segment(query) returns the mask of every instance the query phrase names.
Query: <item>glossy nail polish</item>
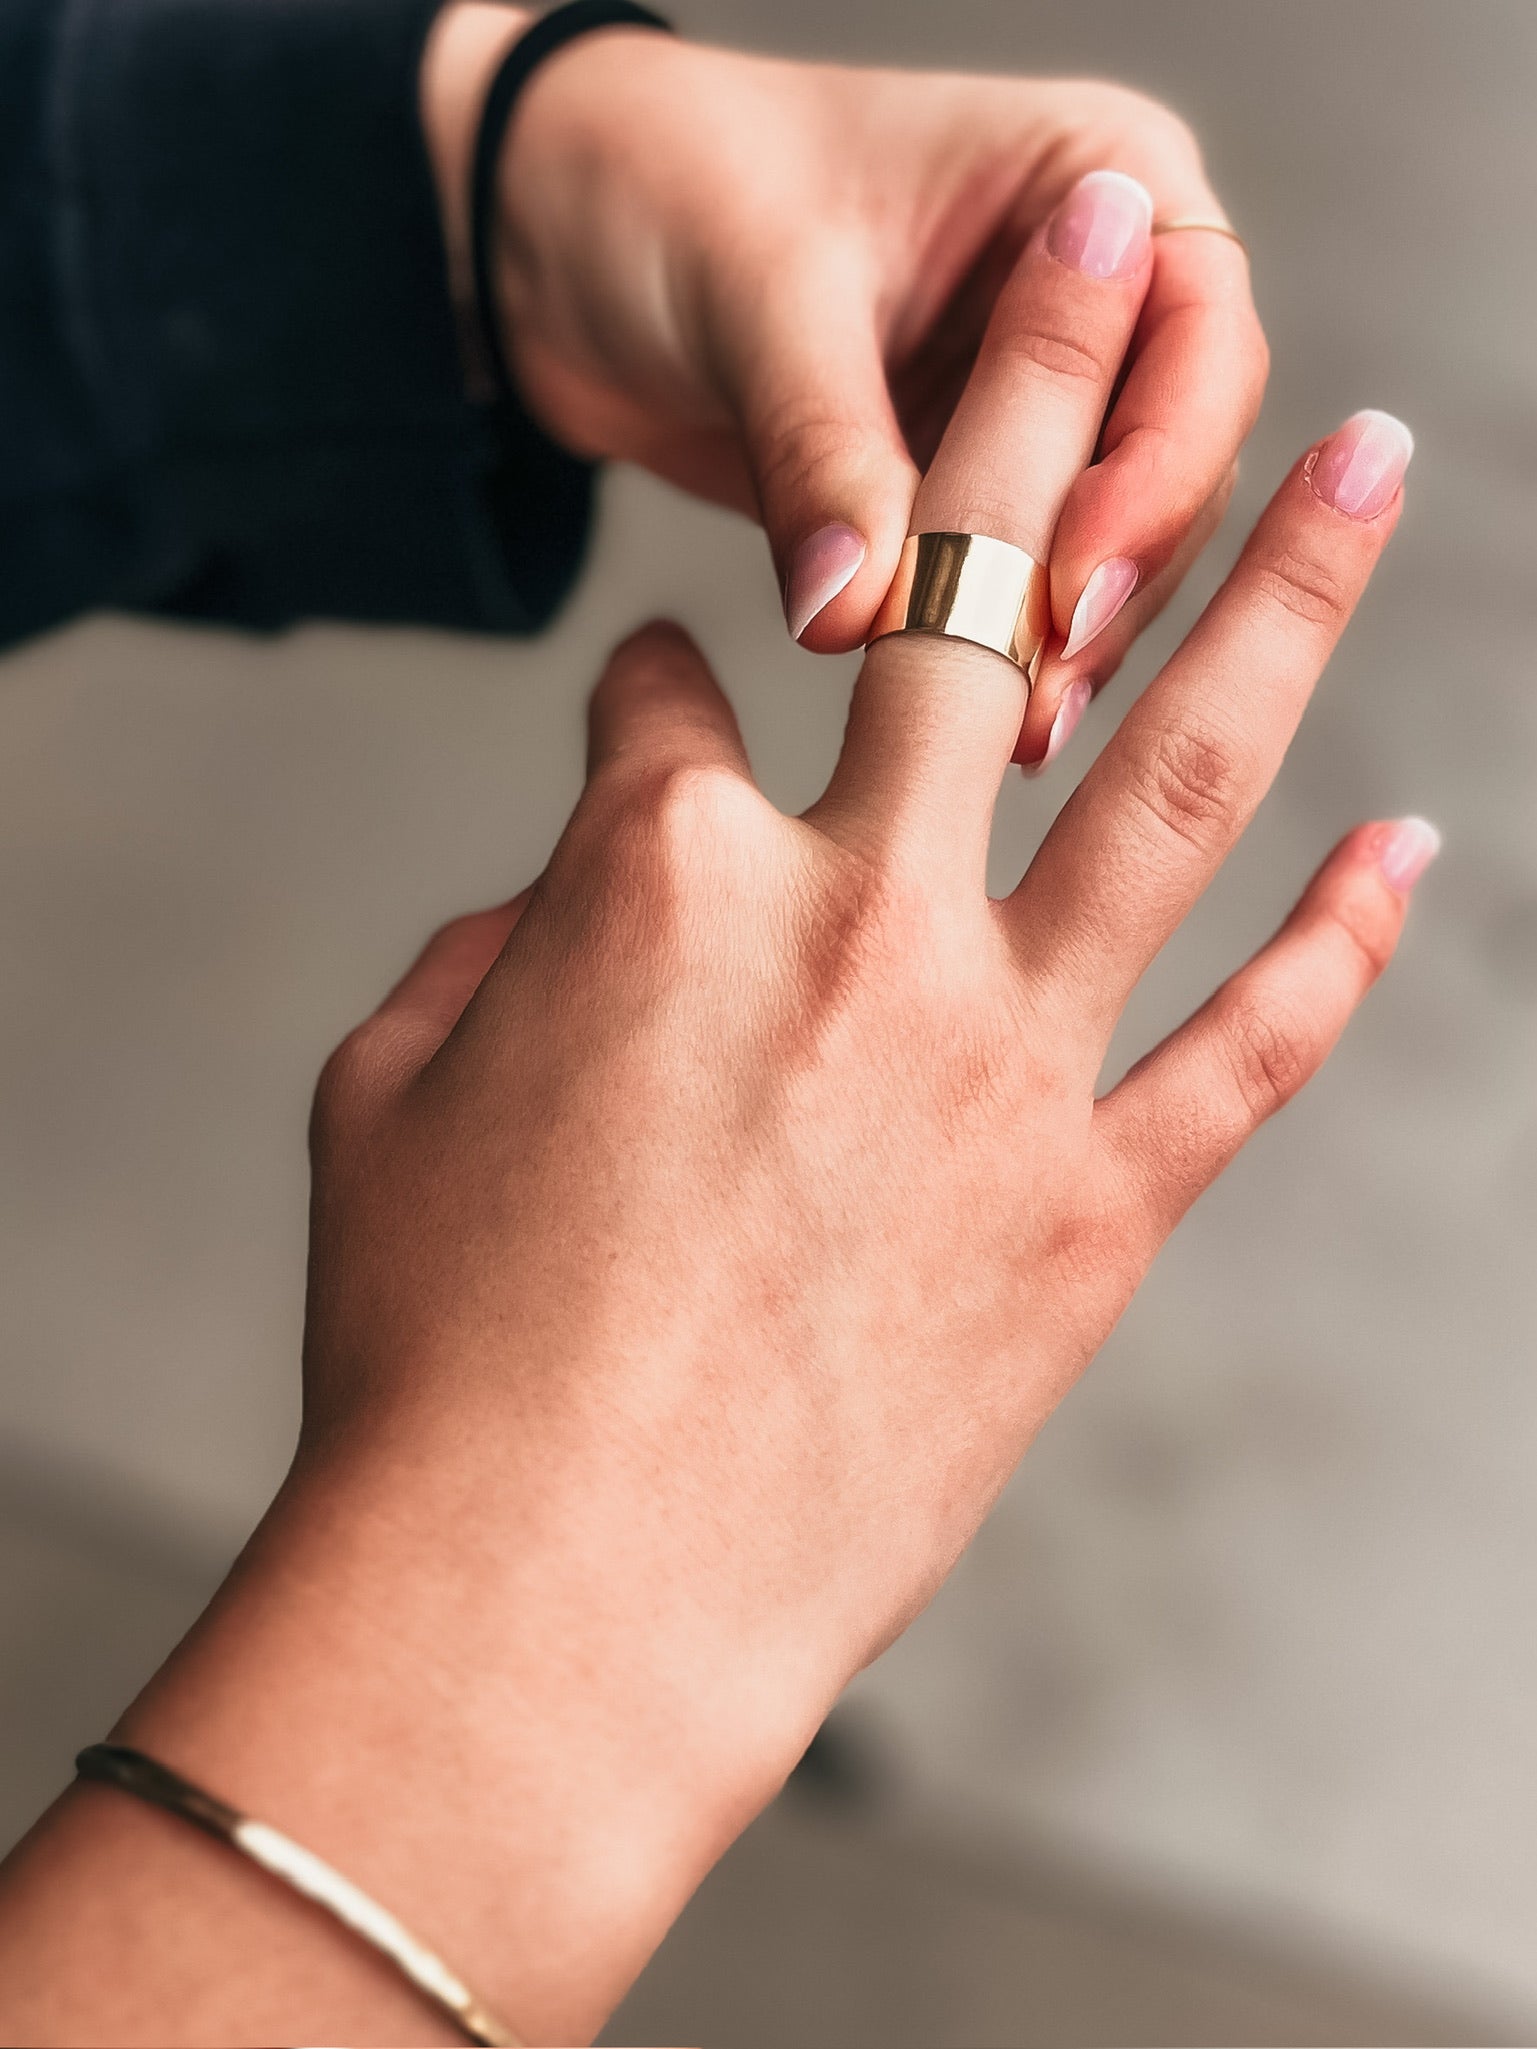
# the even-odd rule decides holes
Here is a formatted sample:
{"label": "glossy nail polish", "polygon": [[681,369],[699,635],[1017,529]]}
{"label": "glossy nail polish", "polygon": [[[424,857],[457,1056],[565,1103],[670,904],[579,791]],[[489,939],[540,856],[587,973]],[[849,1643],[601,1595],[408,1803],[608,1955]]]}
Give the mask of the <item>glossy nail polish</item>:
{"label": "glossy nail polish", "polygon": [[1046,233],[1046,247],[1060,262],[1100,280],[1133,277],[1141,267],[1149,245],[1152,220],[1152,201],[1145,187],[1127,175],[1109,170],[1090,173],[1075,185],[1053,214]]}
{"label": "glossy nail polish", "polygon": [[785,581],[784,604],[790,635],[798,642],[818,615],[848,586],[865,560],[867,549],[863,536],[846,524],[833,523],[815,532],[798,548]]}
{"label": "glossy nail polish", "polygon": [[1079,725],[1092,699],[1093,685],[1088,678],[1080,678],[1072,684],[1062,698],[1051,728],[1045,753],[1037,764],[1024,765],[1022,772],[1030,778],[1043,773],[1064,749]]}
{"label": "glossy nail polish", "polygon": [[1442,836],[1436,827],[1423,818],[1411,816],[1394,822],[1386,828],[1377,853],[1378,865],[1384,877],[1395,890],[1408,894],[1441,850]]}
{"label": "glossy nail polish", "polygon": [[1136,589],[1139,578],[1138,566],[1128,558],[1110,558],[1098,565],[1087,580],[1073,613],[1067,639],[1062,651],[1062,660],[1070,660],[1111,623]]}
{"label": "glossy nail polish", "polygon": [[1320,500],[1353,519],[1372,520],[1390,505],[1400,488],[1415,446],[1410,429],[1391,414],[1367,409],[1352,416],[1319,448],[1308,471],[1310,484]]}

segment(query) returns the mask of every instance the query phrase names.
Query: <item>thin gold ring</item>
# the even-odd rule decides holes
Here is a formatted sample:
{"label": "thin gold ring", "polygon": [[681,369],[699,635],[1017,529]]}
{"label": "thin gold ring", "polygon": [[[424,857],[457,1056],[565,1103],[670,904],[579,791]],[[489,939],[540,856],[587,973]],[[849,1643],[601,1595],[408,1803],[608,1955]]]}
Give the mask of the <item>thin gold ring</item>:
{"label": "thin gold ring", "polygon": [[1212,233],[1234,242],[1247,256],[1249,252],[1247,243],[1231,226],[1221,220],[1198,217],[1178,217],[1166,221],[1154,223],[1150,232],[1155,236],[1191,231]]}
{"label": "thin gold ring", "polygon": [[1022,671],[1029,686],[1035,680],[1050,628],[1049,578],[1045,565],[1022,549],[990,536],[958,532],[937,532],[910,536],[904,544],[893,582],[875,617],[867,644],[896,633],[914,633],[960,638],[1004,656]]}

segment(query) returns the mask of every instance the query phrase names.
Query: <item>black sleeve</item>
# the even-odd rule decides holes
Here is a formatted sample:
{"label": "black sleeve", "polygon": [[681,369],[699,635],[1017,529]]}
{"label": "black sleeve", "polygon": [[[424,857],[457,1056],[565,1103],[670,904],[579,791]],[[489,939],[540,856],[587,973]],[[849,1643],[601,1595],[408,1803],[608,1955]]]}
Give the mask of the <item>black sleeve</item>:
{"label": "black sleeve", "polygon": [[417,112],[420,47],[440,0],[0,0],[0,640],[13,641],[94,606],[149,610],[269,627],[312,615],[522,631],[545,622],[575,577],[588,522],[592,472],[552,444],[515,406],[477,407],[464,398],[436,201]]}

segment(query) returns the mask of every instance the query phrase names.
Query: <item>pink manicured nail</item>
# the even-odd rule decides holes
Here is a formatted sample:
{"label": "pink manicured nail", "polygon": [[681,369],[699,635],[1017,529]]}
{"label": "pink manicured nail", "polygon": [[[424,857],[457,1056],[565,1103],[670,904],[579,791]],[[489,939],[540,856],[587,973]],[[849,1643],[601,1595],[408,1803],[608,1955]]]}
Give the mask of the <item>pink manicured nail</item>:
{"label": "pink manicured nail", "polygon": [[1043,773],[1064,749],[1079,725],[1093,696],[1093,684],[1088,678],[1080,678],[1071,685],[1061,701],[1050,731],[1046,751],[1039,762],[1024,767],[1023,774],[1032,777]]}
{"label": "pink manicured nail", "polygon": [[1128,175],[1108,170],[1089,173],[1070,191],[1050,220],[1045,245],[1058,260],[1096,279],[1125,278],[1137,273],[1148,249],[1152,220],[1152,201],[1145,187]]}
{"label": "pink manicured nail", "polygon": [[1128,558],[1110,558],[1100,564],[1088,578],[1074,611],[1061,659],[1070,660],[1091,641],[1116,617],[1136,588],[1139,578],[1138,566]]}
{"label": "pink manicured nail", "polygon": [[814,620],[836,596],[847,587],[865,560],[867,548],[863,537],[848,525],[830,524],[810,536],[798,549],[786,579],[784,604],[791,636],[798,642]]}
{"label": "pink manicured nail", "polygon": [[1441,849],[1442,837],[1436,827],[1421,817],[1408,817],[1389,825],[1378,851],[1378,863],[1383,876],[1395,890],[1407,894],[1434,860]]}
{"label": "pink manicured nail", "polygon": [[1324,502],[1352,518],[1369,522],[1385,510],[1397,494],[1415,447],[1410,429],[1389,413],[1365,409],[1349,418],[1318,450],[1308,474],[1313,490]]}

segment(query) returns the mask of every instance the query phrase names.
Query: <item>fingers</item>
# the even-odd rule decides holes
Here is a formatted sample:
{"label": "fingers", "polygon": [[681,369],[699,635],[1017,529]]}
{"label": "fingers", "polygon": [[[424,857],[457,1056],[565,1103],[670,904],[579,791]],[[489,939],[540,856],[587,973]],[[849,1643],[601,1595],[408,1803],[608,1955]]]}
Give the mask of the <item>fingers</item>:
{"label": "fingers", "polygon": [[1007,916],[1041,971],[1054,978],[1077,1014],[1095,1017],[1106,1040],[1131,988],[1206,886],[1255,810],[1279,767],[1309,696],[1396,522],[1412,441],[1407,429],[1384,414],[1358,414],[1296,466],[1262,518],[1235,569],[1184,644],[1133,708],[1057,821],[1010,903]]}
{"label": "fingers", "polygon": [[[638,777],[688,765],[723,767],[746,776],[749,772],[735,718],[694,644],[677,626],[657,622],[638,631],[615,650],[590,702],[589,778],[613,782],[632,772]],[[530,888],[501,906],[455,919],[437,931],[376,1012],[332,1056],[322,1088],[327,1125],[337,1124],[336,1104],[351,1104],[354,1112],[383,1102],[427,1065],[449,1037],[510,938],[533,894]]]}
{"label": "fingers", "polygon": [[419,956],[376,1011],[344,1039],[327,1060],[317,1086],[310,1129],[313,1154],[332,1158],[369,1129],[423,1069],[446,1040],[513,931],[532,893],[527,889],[508,903],[454,920],[434,934]]}
{"label": "fingers", "polygon": [[825,794],[805,817],[818,828],[870,855],[892,857],[938,889],[963,895],[983,891],[993,806],[1026,698],[1023,677],[1010,660],[962,640],[900,633],[878,641],[868,651],[853,693],[843,750]]}
{"label": "fingers", "polygon": [[[1119,173],[1099,172],[1080,180],[1023,254],[996,302],[977,361],[914,505],[911,531],[973,531],[1015,544],[1044,562],[1060,505],[1090,455],[1148,281],[1151,203],[1143,186]],[[873,646],[856,690],[846,742],[826,803],[849,829],[894,842],[922,843],[938,867],[973,866],[976,848],[984,843],[999,780],[1019,734],[1024,682],[1010,663],[954,642],[896,636]]]}
{"label": "fingers", "polygon": [[1151,270],[1151,201],[1143,185],[1121,173],[1104,171],[1080,179],[1023,254],[997,300],[977,361],[915,502],[911,531],[977,531],[1008,541],[1045,560],[1062,503],[1094,451],[1111,393],[1142,304]]}
{"label": "fingers", "polygon": [[1102,634],[1071,658],[1061,648],[1045,657],[1030,696],[1013,758],[1030,777],[1042,773],[1061,754],[1092,698],[1111,682],[1136,639],[1162,611],[1222,521],[1236,482],[1236,467],[1228,472],[1215,496],[1201,510],[1162,571],[1138,588]]}
{"label": "fingers", "polygon": [[790,634],[818,652],[842,651],[860,645],[897,566],[917,475],[891,400],[876,322],[876,287],[851,273],[852,253],[842,244],[798,250],[793,264],[770,268],[775,290],[764,300],[744,295],[721,313],[721,354],[780,581]]}
{"label": "fingers", "polygon": [[1355,1009],[1391,958],[1400,936],[1410,891],[1439,848],[1439,835],[1421,819],[1361,827],[1341,844],[1316,876],[1280,933],[1194,1016],[1133,1069],[1096,1108],[1096,1127],[1119,1171],[1131,1177],[1158,1242],[1269,1116],[1284,1105],[1323,1064]]}
{"label": "fingers", "polygon": [[[1250,294],[1247,259],[1238,244],[1212,232],[1187,230],[1155,237],[1153,276],[1132,348],[1129,372],[1106,425],[1099,460],[1076,481],[1063,508],[1053,544],[1051,566],[1053,620],[1071,658],[1101,634],[1131,595],[1158,575],[1231,468],[1258,414],[1268,370],[1268,352]],[[1220,219],[1214,201],[1204,211]]]}
{"label": "fingers", "polygon": [[506,903],[454,919],[434,933],[418,957],[375,1013],[375,1022],[393,1026],[403,1070],[412,1071],[424,1064],[445,1040],[501,952],[533,893],[527,888]]}
{"label": "fingers", "polygon": [[715,766],[751,776],[736,717],[695,644],[683,630],[670,622],[651,622],[615,648],[589,702],[588,781],[633,771],[646,774],[688,765]]}

